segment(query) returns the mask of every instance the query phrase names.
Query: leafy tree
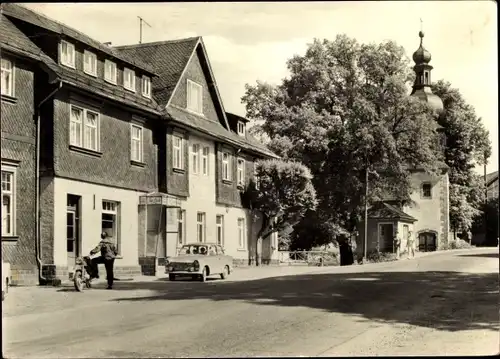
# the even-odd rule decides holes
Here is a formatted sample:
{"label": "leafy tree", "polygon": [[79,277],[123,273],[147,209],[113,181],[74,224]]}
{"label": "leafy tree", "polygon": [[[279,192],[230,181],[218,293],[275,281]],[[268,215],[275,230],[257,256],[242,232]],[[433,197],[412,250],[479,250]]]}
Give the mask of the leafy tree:
{"label": "leafy tree", "polygon": [[450,226],[456,238],[457,233],[469,232],[474,220],[481,212],[481,207],[484,201],[484,180],[474,172],[474,168],[485,163],[491,155],[491,145],[488,132],[481,120],[476,114],[473,107],[468,105],[458,89],[452,88],[450,83],[441,80],[434,84],[432,91],[443,99],[444,110],[438,120],[446,136],[445,161],[450,169],[449,175],[450,185]]}
{"label": "leafy tree", "polygon": [[317,204],[316,193],[311,181],[312,177],[310,170],[304,165],[298,162],[277,160],[266,160],[257,162],[256,171],[257,182],[252,182],[244,195],[247,202],[253,213],[262,217],[262,223],[257,235],[255,246],[255,253],[256,265],[260,265],[260,250],[262,239],[276,232],[283,231],[289,227],[295,225],[304,215],[308,211],[314,210]]}
{"label": "leafy tree", "polygon": [[388,192],[400,202],[409,202],[412,189],[407,168],[419,165],[432,174],[438,170],[439,149],[432,110],[424,103],[407,95],[409,82],[412,77],[409,61],[401,47],[390,41],[379,44],[362,44],[344,35],[339,35],[334,41],[324,40],[314,40],[303,56],[295,56],[286,63],[291,75],[276,86],[258,81],[255,86],[247,85],[245,94],[242,99],[246,106],[247,116],[257,122],[257,126],[269,136],[269,147],[285,159],[297,160],[308,165],[314,175],[313,182],[318,194],[318,208],[316,216],[307,216],[301,226],[317,232],[315,242],[328,241],[342,234],[353,231],[359,220],[361,206],[364,201],[365,172],[369,172],[369,197],[370,201],[382,199]]}

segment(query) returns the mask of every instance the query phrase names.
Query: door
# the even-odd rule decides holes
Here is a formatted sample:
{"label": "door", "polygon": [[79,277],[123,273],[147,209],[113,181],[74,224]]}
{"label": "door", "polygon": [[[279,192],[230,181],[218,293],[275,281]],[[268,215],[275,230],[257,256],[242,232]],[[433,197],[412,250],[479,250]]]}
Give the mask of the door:
{"label": "door", "polygon": [[76,210],[73,208],[68,208],[67,211],[67,262],[70,267],[75,266],[75,261],[78,254],[78,236]]}
{"label": "door", "polygon": [[380,223],[379,226],[379,239],[378,237],[379,250],[382,252],[392,252],[393,250],[393,224],[391,223]]}
{"label": "door", "polygon": [[424,232],[419,234],[419,251],[426,252],[431,251],[435,251],[436,249],[436,237],[435,233],[429,232]]}

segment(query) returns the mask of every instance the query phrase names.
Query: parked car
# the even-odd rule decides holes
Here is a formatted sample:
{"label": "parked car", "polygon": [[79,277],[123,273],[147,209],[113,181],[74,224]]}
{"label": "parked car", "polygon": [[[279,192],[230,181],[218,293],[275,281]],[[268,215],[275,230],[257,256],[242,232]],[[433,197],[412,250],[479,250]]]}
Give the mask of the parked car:
{"label": "parked car", "polygon": [[3,301],[8,292],[8,289],[11,282],[11,269],[10,264],[3,261],[3,258],[2,260],[2,301]]}
{"label": "parked car", "polygon": [[194,279],[198,279],[203,282],[210,276],[219,275],[224,280],[228,275],[232,273],[233,265],[233,258],[225,253],[222,246],[214,243],[194,243],[183,245],[181,248],[178,255],[167,260],[165,267],[165,271],[169,276],[169,280],[173,281],[179,276],[188,276]]}

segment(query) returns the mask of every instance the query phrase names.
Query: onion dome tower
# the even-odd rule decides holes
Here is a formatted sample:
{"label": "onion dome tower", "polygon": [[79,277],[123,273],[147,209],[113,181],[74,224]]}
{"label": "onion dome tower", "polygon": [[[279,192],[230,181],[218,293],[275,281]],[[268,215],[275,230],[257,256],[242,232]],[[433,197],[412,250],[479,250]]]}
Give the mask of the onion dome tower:
{"label": "onion dome tower", "polygon": [[432,93],[431,86],[431,71],[433,68],[429,63],[431,59],[431,54],[423,46],[423,39],[424,35],[423,31],[419,31],[420,45],[413,55],[413,61],[415,62],[414,71],[416,76],[411,95],[416,97],[428,103],[436,112],[438,115],[443,109],[443,102],[438,96]]}

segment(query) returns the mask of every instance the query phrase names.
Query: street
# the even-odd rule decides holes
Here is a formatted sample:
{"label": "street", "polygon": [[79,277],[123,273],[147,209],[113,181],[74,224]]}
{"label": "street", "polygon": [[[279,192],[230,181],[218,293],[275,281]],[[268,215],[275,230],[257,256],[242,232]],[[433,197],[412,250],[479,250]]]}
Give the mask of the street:
{"label": "street", "polygon": [[91,290],[78,294],[69,286],[58,288],[12,288],[3,306],[3,356],[8,358],[201,357],[403,355],[490,355],[499,353],[498,281],[499,265],[498,247],[434,253],[410,260],[405,259],[395,262],[345,267],[301,268],[291,275],[251,280],[238,278],[237,272],[227,281],[211,280],[206,283],[187,281],[170,282],[163,279],[145,281],[117,282],[113,291],[106,290],[103,281]]}

